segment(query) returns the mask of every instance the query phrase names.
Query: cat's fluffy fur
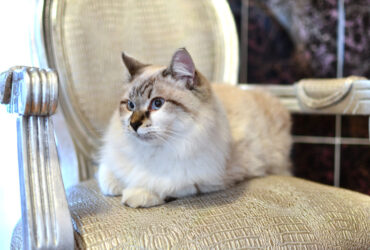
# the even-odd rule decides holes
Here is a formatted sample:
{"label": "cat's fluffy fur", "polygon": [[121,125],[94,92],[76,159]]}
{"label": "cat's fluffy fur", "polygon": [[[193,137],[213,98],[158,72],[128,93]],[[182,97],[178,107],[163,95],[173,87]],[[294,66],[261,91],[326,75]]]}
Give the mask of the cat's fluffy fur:
{"label": "cat's fluffy fur", "polygon": [[[243,179],[270,174],[290,175],[290,166],[289,155],[291,144],[289,112],[272,95],[258,91],[244,91],[232,86],[211,84],[195,69],[192,59],[185,49],[180,49],[174,54],[170,67],[160,67],[143,64],[123,53],[123,60],[131,76],[129,82],[125,84],[120,105],[114,113],[104,138],[98,175],[99,186],[105,195],[122,195],[122,203],[132,207],[148,207],[162,204],[167,197],[181,197],[198,193],[221,190]],[[154,97],[160,97],[165,103],[157,110],[150,109]],[[132,101],[135,105],[134,110],[129,110],[128,101]]]}

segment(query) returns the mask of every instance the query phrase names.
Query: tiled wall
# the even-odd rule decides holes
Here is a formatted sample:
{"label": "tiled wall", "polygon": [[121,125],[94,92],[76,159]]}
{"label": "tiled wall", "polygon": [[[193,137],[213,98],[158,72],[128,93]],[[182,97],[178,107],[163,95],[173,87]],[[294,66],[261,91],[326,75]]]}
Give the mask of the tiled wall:
{"label": "tiled wall", "polygon": [[[291,84],[300,79],[309,77],[326,78],[333,78],[342,72],[344,76],[353,75],[360,75],[370,78],[370,0],[344,0],[344,47],[343,57],[338,57],[338,18],[342,12],[338,12],[338,5],[340,0],[229,0],[237,24],[240,37],[240,82],[257,83],[268,83]],[[311,115],[293,114],[293,133],[295,137],[295,142],[292,154],[296,176],[332,185],[337,185],[364,193],[370,194],[370,161],[369,118],[364,116],[349,116]],[[338,66],[338,59],[343,61],[343,67]]]}

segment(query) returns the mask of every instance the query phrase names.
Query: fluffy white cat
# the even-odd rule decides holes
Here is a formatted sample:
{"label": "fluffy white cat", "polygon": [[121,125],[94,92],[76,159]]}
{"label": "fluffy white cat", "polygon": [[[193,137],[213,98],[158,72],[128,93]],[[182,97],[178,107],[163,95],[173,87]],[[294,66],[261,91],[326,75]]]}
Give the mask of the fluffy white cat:
{"label": "fluffy white cat", "polygon": [[155,66],[141,63],[123,53],[122,59],[130,74],[130,80],[124,85],[121,101],[113,115],[105,135],[101,153],[98,180],[102,192],[106,195],[122,195],[122,203],[131,207],[148,207],[162,204],[170,197],[174,198],[224,189],[243,179],[270,174],[290,175],[290,166],[289,155],[291,146],[290,125],[290,116],[277,99],[266,93],[255,91],[244,91],[232,86],[217,84],[211,85],[196,69],[189,53],[184,49],[179,49],[174,53],[169,67]]}

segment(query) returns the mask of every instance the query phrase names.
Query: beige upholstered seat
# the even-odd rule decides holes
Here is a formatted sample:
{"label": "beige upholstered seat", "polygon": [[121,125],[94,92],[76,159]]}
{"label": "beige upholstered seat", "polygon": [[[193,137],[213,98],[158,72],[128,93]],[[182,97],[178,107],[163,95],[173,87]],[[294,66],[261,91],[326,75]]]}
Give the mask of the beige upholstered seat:
{"label": "beige upholstered seat", "polygon": [[[68,190],[67,194],[74,225],[76,247],[83,249],[188,249],[240,249],[244,248],[305,249],[367,249],[370,245],[370,197],[354,192],[338,188],[322,185],[292,177],[269,176],[241,183],[235,187],[224,191],[181,199],[157,207],[141,209],[131,209],[120,204],[120,197],[104,197],[98,189],[96,181],[92,180],[80,184]],[[19,237],[13,240],[13,244],[20,244]]]}
{"label": "beige upholstered seat", "polygon": [[208,248],[229,249],[279,247],[321,249],[325,248],[358,249],[364,249],[370,246],[370,197],[357,193],[341,189],[318,184],[291,177],[270,176],[245,182],[225,191],[177,200],[162,206],[146,209],[134,209],[122,206],[120,202],[120,197],[103,197],[94,181],[89,181],[71,188],[68,192],[68,198],[74,223],[76,245],[80,248],[102,248],[111,249],[115,247],[126,249],[130,248],[145,249],[166,249],[171,248],[204,249]]}

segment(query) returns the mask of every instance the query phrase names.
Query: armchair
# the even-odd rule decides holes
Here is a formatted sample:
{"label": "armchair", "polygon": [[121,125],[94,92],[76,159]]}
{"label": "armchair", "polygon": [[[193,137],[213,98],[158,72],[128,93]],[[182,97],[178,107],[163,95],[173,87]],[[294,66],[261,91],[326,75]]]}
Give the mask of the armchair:
{"label": "armchair", "polygon": [[[93,177],[95,170],[95,156],[101,134],[105,127],[118,97],[116,91],[123,76],[119,55],[123,49],[144,60],[162,64],[175,48],[186,46],[193,55],[197,66],[210,80],[236,84],[238,61],[238,48],[236,30],[227,2],[223,0],[185,1],[99,1],[39,0],[35,7],[37,11],[32,41],[37,67],[15,67],[0,75],[0,99],[2,104],[7,104],[9,112],[18,113],[18,147],[22,205],[22,222],[18,224],[13,234],[12,249],[135,248],[217,248],[223,249],[252,247],[267,248],[271,247],[314,248],[367,248],[370,244],[370,200],[368,196],[342,189],[314,183],[293,177],[271,176],[252,180],[225,191],[182,199],[161,206],[148,209],[133,209],[121,206],[119,198],[105,197],[101,194]],[[370,115],[370,81],[362,78],[351,77],[346,79],[326,80],[304,80],[292,86],[262,86],[278,96],[292,112],[309,112],[359,114]],[[64,191],[60,167],[77,177],[70,182],[81,182]],[[60,112],[54,115],[58,125],[55,131],[58,144],[58,154],[53,134],[54,130],[51,116],[55,113],[58,100]],[[246,89],[261,86],[243,84],[239,87]]]}

